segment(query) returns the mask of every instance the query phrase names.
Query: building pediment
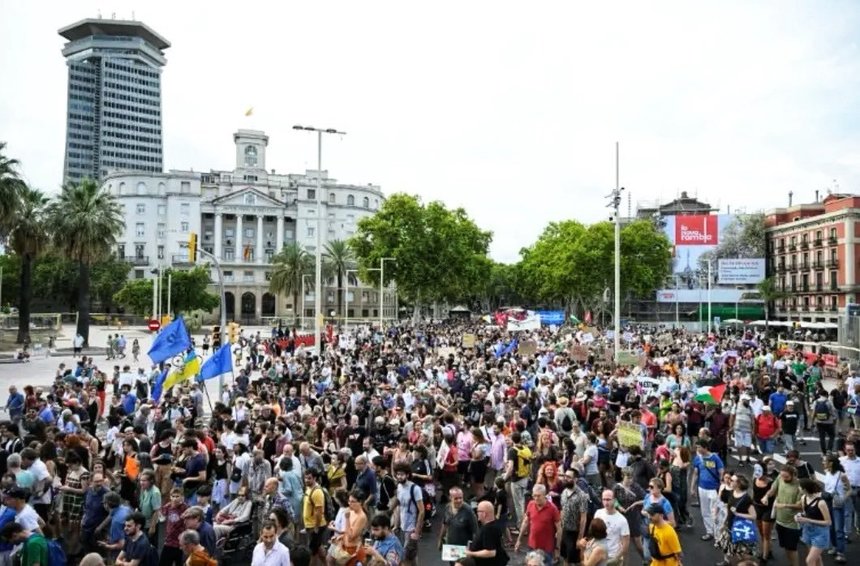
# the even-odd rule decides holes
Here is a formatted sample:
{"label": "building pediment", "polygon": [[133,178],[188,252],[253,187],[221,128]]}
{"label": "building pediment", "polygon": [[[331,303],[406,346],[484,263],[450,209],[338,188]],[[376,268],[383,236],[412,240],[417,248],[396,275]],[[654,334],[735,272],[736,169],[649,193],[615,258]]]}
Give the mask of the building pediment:
{"label": "building pediment", "polygon": [[210,201],[212,206],[219,208],[236,207],[270,207],[285,208],[285,204],[252,187],[248,187],[227,195],[220,196]]}

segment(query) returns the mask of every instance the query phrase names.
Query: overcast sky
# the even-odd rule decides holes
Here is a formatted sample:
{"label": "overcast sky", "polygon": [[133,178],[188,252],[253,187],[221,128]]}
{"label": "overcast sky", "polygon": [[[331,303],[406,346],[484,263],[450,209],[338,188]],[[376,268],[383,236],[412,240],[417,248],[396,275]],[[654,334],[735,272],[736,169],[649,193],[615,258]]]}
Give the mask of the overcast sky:
{"label": "overcast sky", "polygon": [[[604,197],[615,185],[615,140],[621,142],[621,184],[632,192],[632,203],[671,200],[683,189],[721,208],[756,210],[784,206],[790,189],[797,200],[812,201],[815,189],[855,191],[860,174],[858,17],[860,5],[850,2],[720,2],[705,10],[700,2],[370,2],[232,2],[233,10],[208,1],[0,1],[0,140],[8,142],[7,152],[21,161],[28,182],[46,191],[57,192],[63,171],[67,72],[57,29],[87,17],[131,19],[132,14],[171,41],[162,77],[165,168],[204,170],[233,168],[232,133],[239,128],[260,128],[269,133],[268,168],[293,173],[316,167],[316,146],[311,136],[290,130],[295,123],[338,128],[349,135],[324,141],[323,167],[342,182],[379,184],[386,193],[406,192],[464,207],[480,226],[493,231],[492,257],[515,262],[521,247],[531,244],[549,221],[573,218],[591,223],[608,217]],[[244,111],[253,105],[255,115],[245,119]]]}

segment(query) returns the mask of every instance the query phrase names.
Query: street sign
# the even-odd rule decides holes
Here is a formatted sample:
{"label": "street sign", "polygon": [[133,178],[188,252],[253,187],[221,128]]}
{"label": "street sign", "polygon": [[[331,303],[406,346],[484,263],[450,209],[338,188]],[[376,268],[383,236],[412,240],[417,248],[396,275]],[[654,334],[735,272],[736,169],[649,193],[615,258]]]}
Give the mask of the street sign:
{"label": "street sign", "polygon": [[159,330],[161,326],[160,322],[158,320],[152,319],[153,320],[149,320],[148,325],[149,330],[154,332],[155,331]]}

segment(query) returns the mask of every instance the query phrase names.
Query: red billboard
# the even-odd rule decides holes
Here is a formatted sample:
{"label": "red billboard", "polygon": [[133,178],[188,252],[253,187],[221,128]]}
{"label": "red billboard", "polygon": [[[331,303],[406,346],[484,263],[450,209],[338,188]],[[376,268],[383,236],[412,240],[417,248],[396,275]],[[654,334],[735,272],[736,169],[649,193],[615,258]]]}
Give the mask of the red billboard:
{"label": "red billboard", "polygon": [[718,215],[691,215],[689,216],[675,216],[675,246],[716,246],[719,242]]}

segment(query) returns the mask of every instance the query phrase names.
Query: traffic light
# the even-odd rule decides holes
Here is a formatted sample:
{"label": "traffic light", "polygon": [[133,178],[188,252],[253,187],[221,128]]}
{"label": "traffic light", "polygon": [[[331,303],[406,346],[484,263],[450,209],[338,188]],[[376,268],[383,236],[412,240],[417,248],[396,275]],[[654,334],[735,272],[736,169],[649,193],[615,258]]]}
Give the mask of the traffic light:
{"label": "traffic light", "polygon": [[213,350],[219,348],[221,345],[221,329],[220,325],[214,325],[212,328],[211,341]]}
{"label": "traffic light", "polygon": [[240,329],[240,324],[233,322],[228,323],[228,332],[229,342],[232,344],[236,344],[238,341]]}
{"label": "traffic light", "polygon": [[197,253],[197,235],[195,232],[191,232],[189,236],[189,251],[188,256],[190,264],[196,263]]}

